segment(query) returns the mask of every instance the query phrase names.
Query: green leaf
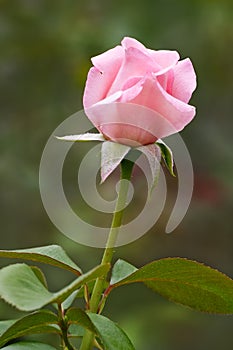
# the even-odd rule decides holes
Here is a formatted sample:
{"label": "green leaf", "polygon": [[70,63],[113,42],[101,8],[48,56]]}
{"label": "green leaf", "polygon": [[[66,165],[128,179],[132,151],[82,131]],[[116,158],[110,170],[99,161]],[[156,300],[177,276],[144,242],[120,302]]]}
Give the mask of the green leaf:
{"label": "green leaf", "polygon": [[5,301],[21,310],[26,311],[30,311],[35,310],[40,308],[49,302],[48,301],[53,298],[53,294],[49,292],[36,276],[32,269],[28,265],[24,264],[15,264],[2,268],[0,271],[0,295]]}
{"label": "green leaf", "polygon": [[6,329],[3,333],[0,338],[0,347],[7,343],[7,342],[11,340],[28,334],[39,333],[45,333],[43,332],[49,333],[54,332],[59,333],[59,329],[56,323],[58,322],[57,317],[55,314],[47,310],[40,310],[42,311],[35,312],[20,319],[16,321]]}
{"label": "green leaf", "polygon": [[56,138],[59,140],[74,142],[79,141],[106,141],[106,140],[102,134],[94,133],[84,133],[86,134],[71,135],[59,137],[57,136]]}
{"label": "green leaf", "polygon": [[76,308],[72,308],[67,311],[66,315],[68,322],[68,324],[77,324],[85,328],[94,333],[96,333],[96,330],[93,324],[88,316],[83,310]]}
{"label": "green leaf", "polygon": [[117,167],[121,162],[122,160],[130,150],[130,147],[125,145],[109,141],[107,141],[102,144],[101,153],[101,182],[103,183],[107,178]]}
{"label": "green leaf", "polygon": [[[66,315],[70,328],[71,336],[79,337],[83,335],[83,328],[87,329],[93,333],[99,338],[100,338],[105,350],[133,350],[134,348],[131,342],[125,333],[113,322],[107,318],[103,316],[91,313],[85,313],[82,309],[72,308],[67,311]],[[74,324],[79,326],[77,328],[73,327]]]}
{"label": "green leaf", "polygon": [[0,321],[0,338],[2,334],[11,326],[17,321],[15,320],[3,320],[5,321]]}
{"label": "green leaf", "polygon": [[111,280],[110,283],[111,285],[117,283],[123,279],[130,275],[134,272],[137,271],[137,268],[129,263],[123,260],[119,259],[114,265],[113,269],[112,270]]}
{"label": "green leaf", "polygon": [[67,297],[64,301],[63,303],[62,301],[62,307],[65,311],[66,310],[72,305],[76,298],[80,289],[79,289],[75,291]]}
{"label": "green leaf", "polygon": [[50,245],[41,247],[33,248],[18,250],[0,250],[0,257],[11,258],[15,258],[34,261],[42,263],[48,264],[62,268],[70,271],[76,274],[80,275],[81,271],[79,267],[72,261],[61,247],[57,245]]}
{"label": "green leaf", "polygon": [[36,276],[39,280],[44,286],[47,290],[48,287],[46,279],[44,274],[41,270],[41,269],[36,266],[30,266],[30,267]]}
{"label": "green leaf", "polygon": [[80,276],[64,288],[56,293],[49,292],[36,276],[32,269],[25,264],[13,264],[15,265],[10,265],[0,270],[0,295],[5,301],[23,311],[32,311],[40,308],[50,303],[55,303],[53,302],[61,303],[71,295],[76,290],[86,283],[104,275],[109,271],[109,264],[98,266],[85,274]]}
{"label": "green leaf", "polygon": [[174,169],[174,164],[173,155],[171,149],[160,139],[158,140],[157,140],[156,144],[160,147],[162,155],[163,160],[169,171],[172,176],[175,176]]}
{"label": "green leaf", "polygon": [[173,302],[179,303],[200,311],[219,314],[233,314],[233,280],[222,273],[200,263],[186,259],[180,258],[167,258],[165,259],[157,260],[139,269],[135,272],[124,279],[109,287],[110,289],[126,284],[138,282],[142,282],[152,289]]}
{"label": "green leaf", "polygon": [[88,313],[88,315],[95,327],[103,344],[105,350],[136,350],[126,334],[125,333],[119,326],[112,321],[105,317],[101,315],[90,313]]}
{"label": "green leaf", "polygon": [[72,337],[79,338],[83,337],[85,333],[85,329],[81,326],[77,324],[71,324],[69,328],[69,337]]}
{"label": "green leaf", "polygon": [[43,343],[35,342],[19,342],[14,344],[6,346],[7,347],[2,348],[2,350],[55,350],[57,349],[49,345]]}

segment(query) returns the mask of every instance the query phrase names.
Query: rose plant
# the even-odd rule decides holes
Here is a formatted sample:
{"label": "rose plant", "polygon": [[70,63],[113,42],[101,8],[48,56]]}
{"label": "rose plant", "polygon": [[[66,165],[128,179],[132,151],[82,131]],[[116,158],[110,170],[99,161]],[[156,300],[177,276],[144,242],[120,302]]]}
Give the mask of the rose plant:
{"label": "rose plant", "polygon": [[[155,51],[146,48],[136,40],[131,38],[124,38],[122,44],[92,59],[93,66],[89,72],[84,93],[84,108],[87,115],[99,132],[58,137],[67,141],[102,141],[101,160],[101,178],[103,183],[117,166],[121,166],[121,180],[120,185],[117,202],[108,239],[100,265],[85,273],[73,262],[60,246],[54,245],[36,248],[16,250],[0,250],[0,257],[29,260],[35,262],[49,264],[73,273],[75,278],[71,283],[54,294],[48,290],[47,281],[40,268],[22,263],[18,263],[3,267],[0,271],[0,295],[5,301],[25,313],[20,319],[0,321],[0,348],[7,350],[54,350],[55,348],[48,344],[30,341],[20,341],[20,337],[37,333],[55,333],[60,337],[62,349],[74,350],[79,346],[80,350],[100,349],[111,350],[134,350],[133,343],[119,326],[102,314],[107,299],[113,289],[132,283],[141,283],[173,302],[181,304],[203,312],[218,314],[233,314],[233,280],[222,273],[200,263],[182,258],[168,258],[157,260],[139,268],[121,259],[112,264],[114,248],[122,221],[129,183],[134,165],[141,153],[145,155],[149,162],[153,180],[152,187],[156,182],[160,162],[164,162],[172,175],[174,175],[172,152],[161,139],[182,130],[195,116],[195,108],[188,103],[196,86],[196,76],[190,59],[179,60],[178,52],[161,50]],[[85,302],[85,309],[74,306],[74,301],[82,297]],[[79,344],[73,339],[80,339]],[[12,344],[8,344],[13,340],[17,340]]]}

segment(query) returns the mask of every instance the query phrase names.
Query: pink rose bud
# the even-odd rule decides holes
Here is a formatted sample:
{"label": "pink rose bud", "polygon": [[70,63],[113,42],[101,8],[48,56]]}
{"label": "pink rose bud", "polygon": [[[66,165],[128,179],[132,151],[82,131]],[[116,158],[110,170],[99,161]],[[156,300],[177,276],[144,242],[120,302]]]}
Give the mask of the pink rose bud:
{"label": "pink rose bud", "polygon": [[121,45],[92,58],[93,67],[89,70],[85,88],[83,101],[85,113],[94,125],[108,140],[133,146],[138,145],[145,145],[153,143],[158,139],[165,137],[180,131],[195,117],[195,107],[188,104],[192,94],[196,87],[196,75],[192,64],[189,58],[179,61],[179,55],[176,51],[162,50],[150,50],[133,38],[126,37],[122,40]]}

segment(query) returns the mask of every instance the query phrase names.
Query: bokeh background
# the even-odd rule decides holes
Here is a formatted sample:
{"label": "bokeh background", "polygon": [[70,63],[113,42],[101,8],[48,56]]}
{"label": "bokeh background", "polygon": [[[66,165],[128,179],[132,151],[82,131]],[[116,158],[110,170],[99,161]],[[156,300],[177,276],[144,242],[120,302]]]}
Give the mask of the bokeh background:
{"label": "bokeh background", "polygon": [[[172,235],[165,235],[164,230],[176,194],[176,179],[168,179],[170,190],[165,211],[153,229],[135,243],[116,249],[116,255],[138,266],[159,258],[171,256],[187,257],[206,263],[233,277],[233,218],[232,214],[233,202],[232,102],[233,76],[233,2],[224,0],[143,0],[125,1],[91,0],[82,1],[66,0],[0,0],[0,99],[1,109],[0,132],[0,208],[1,224],[0,239],[1,249],[12,249],[57,243],[62,245],[73,259],[86,271],[99,262],[102,250],[79,245],[63,236],[49,220],[41,202],[38,183],[38,171],[40,159],[44,146],[51,132],[67,117],[82,108],[82,95],[87,73],[91,65],[90,57],[116,45],[125,35],[137,38],[147,46],[156,49],[174,49],[179,51],[182,57],[191,57],[198,76],[198,88],[191,102],[197,107],[197,117],[181,134],[191,154],[195,173],[195,184],[193,200],[185,218]],[[233,348],[233,317],[201,314],[180,306],[174,305],[140,285],[131,285],[113,292],[108,301],[105,313],[121,325],[132,339],[137,350],[195,350],[214,349],[229,350]],[[75,204],[75,180],[76,170],[72,161],[82,156],[76,147],[66,166],[66,181],[67,191]],[[65,272],[43,267],[48,278],[51,290],[56,290],[70,281],[72,276]],[[0,301],[0,318],[17,317],[18,312]],[[1,267],[10,262],[1,259]],[[48,338],[52,345],[56,340]]]}

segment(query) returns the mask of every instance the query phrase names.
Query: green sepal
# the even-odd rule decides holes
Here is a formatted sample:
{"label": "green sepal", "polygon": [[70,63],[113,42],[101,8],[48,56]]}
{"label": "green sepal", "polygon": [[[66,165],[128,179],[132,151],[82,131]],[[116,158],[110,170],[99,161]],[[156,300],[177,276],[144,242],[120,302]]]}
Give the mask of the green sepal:
{"label": "green sepal", "polygon": [[175,177],[176,176],[174,172],[174,162],[172,150],[165,144],[165,142],[160,139],[161,140],[157,140],[156,143],[160,148],[161,150],[161,154],[164,162],[171,175]]}

